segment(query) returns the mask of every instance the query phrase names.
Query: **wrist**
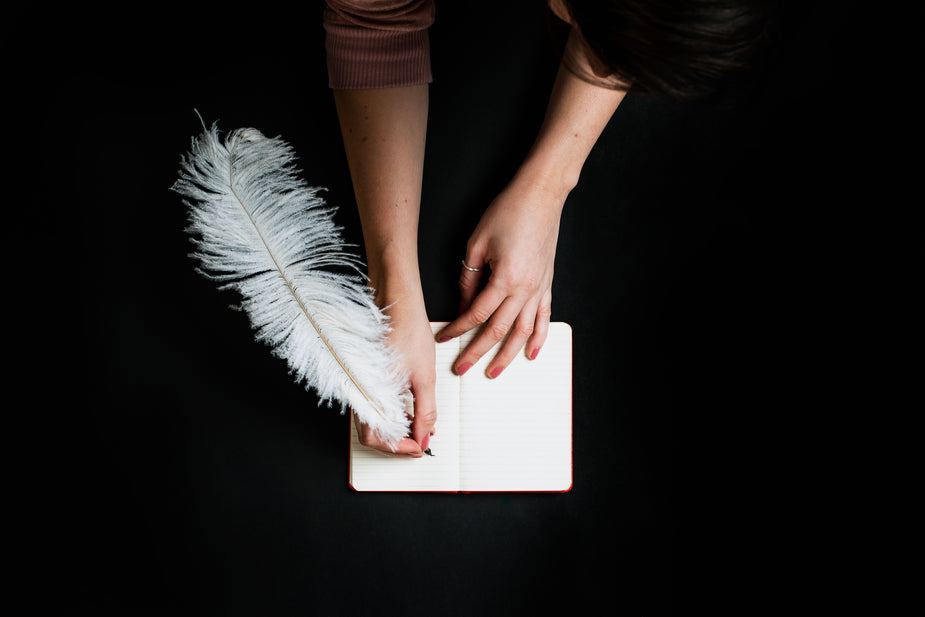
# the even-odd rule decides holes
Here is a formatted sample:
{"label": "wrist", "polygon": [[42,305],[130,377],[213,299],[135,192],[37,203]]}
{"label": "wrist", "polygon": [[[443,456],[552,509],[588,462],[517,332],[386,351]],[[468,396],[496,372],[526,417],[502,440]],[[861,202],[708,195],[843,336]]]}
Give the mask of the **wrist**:
{"label": "wrist", "polygon": [[380,306],[386,306],[399,300],[411,298],[423,301],[423,294],[416,254],[413,258],[394,252],[388,252],[370,257],[368,266],[370,286],[374,289],[377,302]]}
{"label": "wrist", "polygon": [[577,185],[583,166],[588,154],[588,148],[578,135],[565,134],[562,128],[551,122],[546,122],[518,171],[518,175],[532,186],[540,188],[546,193],[564,200]]}
{"label": "wrist", "polygon": [[513,181],[533,191],[538,191],[549,198],[548,203],[556,203],[561,207],[578,182],[581,167],[576,167],[567,160],[563,160],[547,152],[531,152],[518,171]]}

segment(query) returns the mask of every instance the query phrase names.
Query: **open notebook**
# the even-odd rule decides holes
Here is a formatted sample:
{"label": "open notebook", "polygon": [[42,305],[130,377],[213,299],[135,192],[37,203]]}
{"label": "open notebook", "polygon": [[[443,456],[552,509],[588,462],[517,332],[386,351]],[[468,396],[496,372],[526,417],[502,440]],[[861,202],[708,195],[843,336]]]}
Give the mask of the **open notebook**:
{"label": "open notebook", "polygon": [[[438,416],[435,433],[429,444],[434,455],[415,459],[390,457],[359,444],[355,426],[351,421],[349,484],[356,491],[487,492],[565,492],[572,486],[572,334],[569,324],[552,322],[544,345],[536,360],[530,361],[521,351],[501,376],[493,380],[485,376],[484,370],[496,349],[485,356],[463,376],[457,376],[450,370],[459,353],[474,336],[474,331],[436,347],[437,382],[436,393]],[[436,321],[431,325],[435,334],[445,323]]]}

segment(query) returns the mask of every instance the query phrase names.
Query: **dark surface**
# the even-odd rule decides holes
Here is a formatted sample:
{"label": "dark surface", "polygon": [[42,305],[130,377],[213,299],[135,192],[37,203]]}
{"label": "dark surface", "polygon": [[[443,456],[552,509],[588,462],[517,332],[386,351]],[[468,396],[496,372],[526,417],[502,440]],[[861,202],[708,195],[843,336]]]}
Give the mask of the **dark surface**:
{"label": "dark surface", "polygon": [[[134,16],[122,28],[98,25],[101,15],[79,13],[34,44],[55,49],[50,60],[21,66],[30,139],[22,152],[46,177],[28,181],[31,197],[9,230],[26,247],[13,278],[34,300],[26,317],[38,330],[12,325],[14,341],[29,344],[13,378],[31,394],[17,405],[35,442],[17,459],[19,539],[26,541],[19,571],[44,585],[37,599],[118,614],[317,615],[368,614],[532,614],[538,610],[593,611],[601,601],[621,614],[660,614],[704,600],[713,609],[737,606],[774,569],[768,557],[783,534],[767,496],[777,481],[768,445],[789,411],[773,410],[783,384],[801,379],[798,368],[778,364],[788,326],[780,291],[781,277],[805,246],[802,234],[826,183],[826,171],[815,165],[835,131],[824,118],[831,68],[830,35],[815,17],[788,25],[754,85],[719,102],[685,104],[630,94],[601,138],[564,210],[552,318],[572,324],[574,335],[574,487],[566,494],[356,494],[347,487],[346,420],[291,382],[283,364],[254,342],[244,316],[226,309],[236,300],[193,272],[181,200],[169,190],[190,137],[202,130],[194,109],[225,131],[248,125],[293,144],[309,182],[325,187],[350,240],[362,238],[324,66],[321,21],[244,14],[229,27],[187,14]],[[514,171],[539,126],[556,63],[541,14],[510,8],[488,23],[459,3],[443,3],[432,33],[434,67],[420,247],[426,298],[432,320],[454,318],[458,264],[479,214]]]}

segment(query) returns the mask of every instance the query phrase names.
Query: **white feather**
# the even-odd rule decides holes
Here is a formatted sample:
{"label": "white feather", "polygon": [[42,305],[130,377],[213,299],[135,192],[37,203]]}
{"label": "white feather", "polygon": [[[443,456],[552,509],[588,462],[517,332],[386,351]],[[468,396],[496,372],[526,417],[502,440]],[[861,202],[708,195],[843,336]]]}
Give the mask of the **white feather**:
{"label": "white feather", "polygon": [[317,189],[309,186],[298,176],[293,148],[280,138],[269,139],[253,128],[233,130],[222,144],[215,125],[193,141],[189,154],[181,159],[180,177],[172,189],[188,198],[189,228],[195,248],[191,256],[199,260],[198,272],[222,284],[219,289],[235,289],[242,297],[242,306],[255,330],[257,340],[266,343],[277,357],[285,359],[297,382],[315,390],[323,403],[340,402],[342,414],[349,407],[393,449],[408,432],[410,421],[406,410],[411,403],[406,374],[400,371],[397,355],[387,344],[388,319],[375,304],[359,259],[348,251],[333,220],[334,208],[326,206]]}

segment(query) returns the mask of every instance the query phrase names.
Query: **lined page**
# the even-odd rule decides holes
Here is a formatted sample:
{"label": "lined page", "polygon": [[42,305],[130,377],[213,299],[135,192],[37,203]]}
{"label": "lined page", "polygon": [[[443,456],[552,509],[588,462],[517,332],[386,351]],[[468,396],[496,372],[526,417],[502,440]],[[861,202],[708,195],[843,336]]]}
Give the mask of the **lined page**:
{"label": "lined page", "polygon": [[[391,457],[359,444],[355,426],[351,422],[350,467],[350,485],[357,491],[567,491],[572,483],[572,347],[571,328],[563,322],[552,322],[542,351],[535,361],[528,360],[521,351],[499,378],[490,381],[483,372],[498,347],[484,357],[461,378],[453,374],[451,367],[463,348],[476,335],[472,331],[453,341],[436,345],[436,394],[438,414],[436,433],[429,442],[433,455],[416,459]],[[435,335],[447,322],[433,322],[432,327]]]}
{"label": "lined page", "polygon": [[[487,354],[461,378],[460,410],[460,491],[566,491],[572,486],[572,360],[571,327],[561,322],[552,322],[545,345],[536,360],[530,361],[521,351],[499,377],[493,380],[485,377],[485,368],[497,349]],[[464,347],[476,334],[468,333],[460,339],[460,348]]]}
{"label": "lined page", "polygon": [[[460,378],[451,371],[452,365],[459,352],[458,344],[451,343],[436,345],[436,396],[438,416],[434,435],[430,438],[429,446],[434,455],[417,458],[404,458],[392,457],[359,444],[355,425],[351,421],[350,484],[356,491],[457,491],[459,474],[459,392]],[[434,334],[438,330],[434,324]]]}

